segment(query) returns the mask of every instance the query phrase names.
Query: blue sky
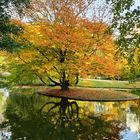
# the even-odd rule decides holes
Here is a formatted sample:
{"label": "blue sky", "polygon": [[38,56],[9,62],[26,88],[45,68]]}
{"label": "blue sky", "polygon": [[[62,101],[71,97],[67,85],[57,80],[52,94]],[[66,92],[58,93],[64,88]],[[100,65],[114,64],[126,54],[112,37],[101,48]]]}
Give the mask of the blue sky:
{"label": "blue sky", "polygon": [[137,8],[135,7],[140,6],[140,0],[134,0],[135,2],[134,6],[132,7]]}
{"label": "blue sky", "polygon": [[135,4],[136,6],[140,6],[140,0],[135,0]]}

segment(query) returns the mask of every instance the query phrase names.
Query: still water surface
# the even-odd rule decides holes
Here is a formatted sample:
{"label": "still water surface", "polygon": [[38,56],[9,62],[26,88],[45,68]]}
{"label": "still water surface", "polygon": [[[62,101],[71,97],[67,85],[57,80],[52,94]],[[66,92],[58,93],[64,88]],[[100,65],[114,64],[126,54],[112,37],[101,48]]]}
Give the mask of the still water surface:
{"label": "still water surface", "polygon": [[96,102],[78,101],[47,97],[34,93],[34,89],[23,89],[15,91],[8,96],[6,103],[2,105],[3,107],[2,111],[0,111],[0,140],[140,140],[140,110],[139,105],[140,107],[140,101],[115,102]]}

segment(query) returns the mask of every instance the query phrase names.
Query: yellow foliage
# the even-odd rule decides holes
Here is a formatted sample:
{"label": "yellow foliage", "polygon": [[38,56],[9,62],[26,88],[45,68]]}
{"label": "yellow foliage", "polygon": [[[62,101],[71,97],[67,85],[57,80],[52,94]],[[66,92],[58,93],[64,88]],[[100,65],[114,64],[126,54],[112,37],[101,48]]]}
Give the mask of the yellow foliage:
{"label": "yellow foliage", "polygon": [[[31,69],[36,70],[39,74],[43,73],[47,73],[48,75],[55,74],[59,78],[63,76],[65,71],[65,79],[72,80],[68,78],[74,78],[77,74],[82,77],[85,77],[89,75],[96,75],[100,74],[108,76],[115,76],[119,74],[118,62],[114,60],[115,50],[115,46],[114,41],[112,35],[105,32],[108,27],[105,23],[101,22],[94,22],[80,18],[77,18],[73,10],[69,10],[66,12],[62,10],[57,13],[57,20],[54,22],[43,21],[39,21],[31,23],[23,23],[19,21],[14,21],[16,20],[10,21],[15,24],[20,25],[24,28],[23,33],[15,40],[19,42],[24,41],[24,44],[27,44],[27,48],[17,54],[23,59],[21,61],[26,63],[31,66]],[[62,7],[66,10],[68,7]],[[59,22],[62,20],[64,22]]]}

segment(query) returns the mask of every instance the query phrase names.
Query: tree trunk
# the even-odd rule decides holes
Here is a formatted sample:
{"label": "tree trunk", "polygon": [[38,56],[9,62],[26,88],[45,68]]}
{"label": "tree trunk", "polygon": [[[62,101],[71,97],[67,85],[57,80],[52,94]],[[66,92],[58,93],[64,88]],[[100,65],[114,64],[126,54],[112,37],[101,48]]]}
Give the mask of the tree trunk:
{"label": "tree trunk", "polygon": [[62,84],[61,87],[62,90],[69,90],[69,86],[64,84]]}
{"label": "tree trunk", "polygon": [[67,80],[63,83],[61,83],[61,89],[64,90],[69,90],[69,80]]}

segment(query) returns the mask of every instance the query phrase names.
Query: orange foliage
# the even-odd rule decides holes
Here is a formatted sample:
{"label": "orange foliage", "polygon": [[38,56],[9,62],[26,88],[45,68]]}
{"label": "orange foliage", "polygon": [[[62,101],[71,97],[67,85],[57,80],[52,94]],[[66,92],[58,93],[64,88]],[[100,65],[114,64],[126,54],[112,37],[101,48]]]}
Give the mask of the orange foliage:
{"label": "orange foliage", "polygon": [[[38,20],[32,23],[20,23],[24,29],[24,33],[16,40],[25,41],[25,39],[28,46],[27,50],[21,51],[19,55],[28,63],[30,63],[31,67],[39,67],[36,69],[38,73],[46,74],[49,77],[54,77],[54,79],[58,79],[60,83],[65,82],[63,81],[69,80],[71,85],[73,84],[77,76],[85,77],[88,75],[95,75],[93,76],[101,75],[110,76],[112,77],[118,75],[118,68],[117,63],[114,59],[115,51],[115,46],[112,35],[108,34],[106,31],[108,27],[105,23],[101,22],[97,22],[88,20],[78,16],[75,10],[71,8],[66,3],[62,3],[61,10],[56,11],[54,20],[50,22],[49,20]],[[79,3],[79,9],[82,4],[83,3]],[[19,24],[19,22],[14,22],[15,24]],[[53,7],[54,9],[57,7]]]}

